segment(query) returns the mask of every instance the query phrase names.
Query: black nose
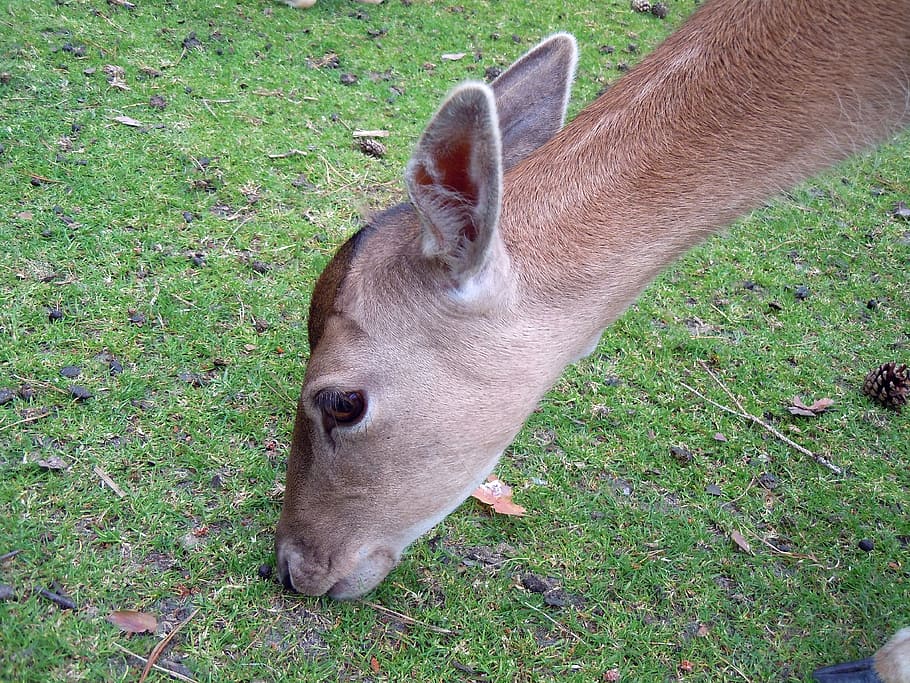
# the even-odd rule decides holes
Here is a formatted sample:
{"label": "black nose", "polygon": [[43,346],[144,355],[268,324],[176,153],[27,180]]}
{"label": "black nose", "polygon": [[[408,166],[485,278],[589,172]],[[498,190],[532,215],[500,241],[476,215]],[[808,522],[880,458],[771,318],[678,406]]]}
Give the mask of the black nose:
{"label": "black nose", "polygon": [[285,588],[292,592],[296,592],[296,591],[291,581],[287,560],[279,556],[277,563],[277,570],[281,582]]}

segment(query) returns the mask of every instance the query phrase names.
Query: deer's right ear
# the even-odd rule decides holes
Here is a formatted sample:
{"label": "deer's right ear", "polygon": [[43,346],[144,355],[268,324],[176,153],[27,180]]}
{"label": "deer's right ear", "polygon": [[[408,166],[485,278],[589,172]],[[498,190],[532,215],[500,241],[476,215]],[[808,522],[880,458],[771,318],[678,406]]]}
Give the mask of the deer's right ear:
{"label": "deer's right ear", "polygon": [[446,266],[456,290],[478,291],[479,280],[503,269],[507,256],[501,247],[498,226],[502,189],[502,169],[500,135],[493,93],[485,84],[469,82],[455,89],[441,106],[421,137],[407,166],[405,177],[410,197],[420,216],[423,230],[422,244],[424,256],[441,260]]}
{"label": "deer's right ear", "polygon": [[507,170],[552,138],[563,126],[577,62],[577,42],[569,33],[556,33],[529,51],[498,77],[491,85],[495,95],[503,149],[503,170]]}

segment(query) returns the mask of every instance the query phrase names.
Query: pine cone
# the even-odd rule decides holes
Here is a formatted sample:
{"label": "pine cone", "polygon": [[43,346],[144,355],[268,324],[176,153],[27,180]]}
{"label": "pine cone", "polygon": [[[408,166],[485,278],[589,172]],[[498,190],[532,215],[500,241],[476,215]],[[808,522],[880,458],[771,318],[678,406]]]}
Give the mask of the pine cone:
{"label": "pine cone", "polygon": [[906,364],[899,365],[893,361],[884,364],[870,372],[866,377],[863,383],[863,392],[875,401],[888,408],[894,409],[899,412],[903,406],[907,404],[910,393],[910,373]]}
{"label": "pine cone", "polygon": [[631,0],[631,7],[634,11],[642,13],[648,13],[651,9],[651,5],[650,0]]}
{"label": "pine cone", "polygon": [[386,148],[381,142],[373,138],[357,138],[355,142],[356,148],[364,154],[378,158],[382,158],[386,153]]}

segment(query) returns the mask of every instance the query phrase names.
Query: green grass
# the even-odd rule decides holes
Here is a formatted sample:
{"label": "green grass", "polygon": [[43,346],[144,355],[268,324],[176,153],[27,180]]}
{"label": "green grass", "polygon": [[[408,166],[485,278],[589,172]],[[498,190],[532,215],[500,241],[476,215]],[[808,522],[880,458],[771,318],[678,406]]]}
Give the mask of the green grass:
{"label": "green grass", "polygon": [[[139,670],[118,645],[145,657],[166,632],[195,613],[163,656],[198,681],[383,680],[595,681],[615,667],[626,681],[806,680],[815,666],[870,653],[909,619],[910,452],[907,417],[875,407],[858,390],[866,371],[890,359],[910,361],[910,308],[907,303],[910,225],[889,216],[894,202],[910,200],[910,136],[848,164],[756,212],[664,274],[606,335],[596,353],[570,370],[534,414],[498,469],[532,514],[524,519],[492,517],[470,501],[415,546],[368,601],[342,604],[290,595],[256,573],[270,562],[296,394],[306,363],[305,309],[316,275],[365,212],[401,197],[400,175],[412,143],[446,91],[457,82],[505,66],[541,37],[563,28],[577,34],[582,51],[572,110],[576,111],[681,21],[694,3],[675,2],[667,22],[632,13],[624,0],[571,7],[562,2],[399,2],[374,7],[329,0],[304,13],[263,1],[145,3],[130,11],[100,0],[6,3],[0,11],[0,389],[31,385],[35,397],[0,405],[0,554],[22,551],[0,563],[0,579],[16,596],[0,601],[0,681],[136,681]],[[725,406],[733,404],[706,367],[756,415],[768,414],[778,430],[849,471],[837,476],[765,432],[686,391],[683,382]],[[118,609],[148,610],[162,621],[158,635],[125,636],[105,619]],[[352,129],[388,129],[386,158],[372,159],[352,149]],[[791,418],[785,407],[794,394],[835,399],[834,408],[816,419]],[[521,584],[529,573],[558,581],[571,604],[553,608]],[[79,607],[66,611],[37,593],[57,583]],[[125,90],[107,80],[105,65],[121,66]],[[59,472],[35,464],[54,455],[67,463]],[[70,399],[72,383],[94,394],[85,402]],[[739,552],[731,532],[743,533],[754,553]],[[330,53],[338,54],[340,69],[313,66]],[[670,455],[673,445],[693,454],[686,464]],[[82,368],[75,380],[59,375],[67,364]],[[100,470],[124,492],[122,498],[101,482]],[[870,554],[856,547],[864,537],[876,543]],[[117,115],[138,120],[139,129],[116,122]],[[340,84],[341,73],[356,74],[355,85]],[[110,355],[124,370],[111,375]]]}

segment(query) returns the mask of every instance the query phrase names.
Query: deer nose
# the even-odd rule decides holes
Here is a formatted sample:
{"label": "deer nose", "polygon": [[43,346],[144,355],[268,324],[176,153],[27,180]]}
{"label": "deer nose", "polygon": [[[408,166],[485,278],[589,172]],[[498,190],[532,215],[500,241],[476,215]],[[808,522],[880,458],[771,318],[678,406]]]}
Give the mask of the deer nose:
{"label": "deer nose", "polygon": [[291,580],[288,558],[279,551],[277,554],[276,568],[278,573],[278,577],[283,586],[291,592],[297,592]]}

